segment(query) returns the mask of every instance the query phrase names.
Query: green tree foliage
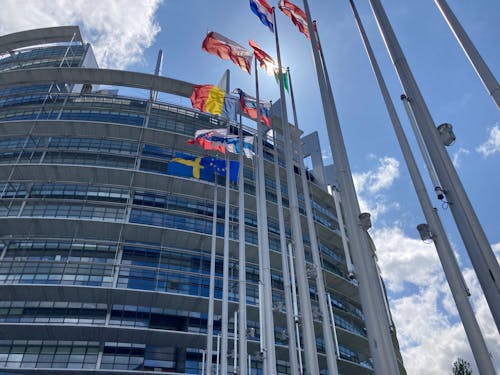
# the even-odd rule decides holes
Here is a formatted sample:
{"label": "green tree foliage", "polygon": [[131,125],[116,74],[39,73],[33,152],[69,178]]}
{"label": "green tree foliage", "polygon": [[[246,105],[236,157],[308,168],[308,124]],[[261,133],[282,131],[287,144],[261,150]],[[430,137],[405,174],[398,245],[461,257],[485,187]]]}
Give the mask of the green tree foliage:
{"label": "green tree foliage", "polygon": [[458,358],[453,364],[453,375],[472,375],[472,372],[470,364],[462,358]]}

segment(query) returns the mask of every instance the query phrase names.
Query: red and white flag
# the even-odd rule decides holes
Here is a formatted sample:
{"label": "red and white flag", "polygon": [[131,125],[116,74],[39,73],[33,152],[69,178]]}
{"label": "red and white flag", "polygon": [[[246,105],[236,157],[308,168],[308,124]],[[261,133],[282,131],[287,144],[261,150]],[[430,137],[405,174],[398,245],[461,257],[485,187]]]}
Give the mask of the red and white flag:
{"label": "red and white flag", "polygon": [[301,32],[305,35],[307,39],[310,39],[310,36],[307,24],[307,19],[305,14],[303,10],[298,7],[287,0],[280,0],[278,7],[284,14],[288,16]]}
{"label": "red and white flag", "polygon": [[243,70],[250,74],[251,64],[253,56],[253,53],[235,42],[225,37],[218,33],[212,31],[208,33],[202,44],[202,49],[223,59],[230,60],[237,65]]}

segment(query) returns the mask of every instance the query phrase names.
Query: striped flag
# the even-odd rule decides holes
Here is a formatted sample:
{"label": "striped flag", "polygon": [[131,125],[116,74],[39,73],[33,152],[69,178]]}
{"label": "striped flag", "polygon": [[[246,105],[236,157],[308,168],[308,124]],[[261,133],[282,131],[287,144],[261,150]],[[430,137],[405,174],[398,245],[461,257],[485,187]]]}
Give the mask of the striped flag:
{"label": "striped flag", "polygon": [[193,108],[197,109],[203,112],[208,112],[214,114],[220,115],[231,120],[236,120],[236,114],[238,110],[237,106],[238,102],[238,98],[227,94],[216,86],[212,85],[195,85],[193,92],[190,98],[192,103]]}
{"label": "striped flag", "polygon": [[208,33],[202,44],[202,49],[223,59],[230,60],[243,70],[250,74],[251,64],[253,55],[252,52],[233,41],[225,37],[218,33],[212,31]]}
{"label": "striped flag", "polygon": [[[255,56],[261,67],[265,70],[268,75],[275,77],[279,86],[279,79],[278,72],[279,74],[279,69],[278,65],[272,57],[265,52],[253,41],[249,39],[249,45],[253,48]],[[287,91],[289,91],[289,79],[287,70],[284,68],[282,68],[282,73],[284,81],[284,86]]]}
{"label": "striped flag", "polygon": [[279,8],[284,14],[288,16],[301,32],[305,35],[307,39],[310,39],[310,35],[308,29],[306,16],[303,10],[298,7],[287,0],[280,0],[279,4]]}
{"label": "striped flag", "polygon": [[252,158],[254,154],[254,150],[253,146],[254,140],[254,136],[243,136],[243,147],[241,148],[241,142],[238,135],[228,134],[228,128],[222,128],[220,129],[201,129],[196,131],[195,134],[194,139],[189,139],[187,144],[198,144],[206,150],[215,150],[224,153],[228,152],[232,153],[239,154],[241,149],[243,152],[247,158]]}
{"label": "striped flag", "polygon": [[268,75],[273,76],[275,75],[275,70],[278,69],[278,65],[273,58],[261,49],[253,40],[249,40],[249,44],[254,51],[255,57],[259,63],[261,67],[265,70]]}
{"label": "striped flag", "polygon": [[251,118],[255,120],[257,119],[257,106],[260,109],[260,118],[261,122],[265,124],[266,126],[271,127],[270,114],[270,104],[260,102],[259,106],[257,104],[256,98],[250,96],[246,94],[243,90],[239,89],[234,89],[240,96],[240,103],[242,112],[246,114]]}
{"label": "striped flag", "polygon": [[274,33],[273,14],[273,10],[271,6],[264,0],[250,0],[250,7],[253,13],[257,15],[263,24],[267,26],[270,30],[270,31]]}

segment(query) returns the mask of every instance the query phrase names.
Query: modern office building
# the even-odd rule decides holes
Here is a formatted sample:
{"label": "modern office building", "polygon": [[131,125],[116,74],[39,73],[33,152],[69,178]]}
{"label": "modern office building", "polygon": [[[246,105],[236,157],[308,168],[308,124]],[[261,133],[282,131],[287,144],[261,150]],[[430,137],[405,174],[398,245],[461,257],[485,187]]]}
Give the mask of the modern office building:
{"label": "modern office building", "polygon": [[[225,208],[225,177],[216,176],[211,180],[168,174],[168,166],[179,152],[197,156],[217,155],[186,143],[196,130],[227,126],[225,120],[203,112],[155,100],[157,91],[189,98],[194,84],[151,74],[98,69],[91,46],[83,42],[78,27],[59,27],[26,31],[0,37],[0,371],[15,374],[143,374],[152,373],[201,374],[206,348],[214,190],[218,191],[216,234],[214,348],[221,328],[222,264]],[[349,278],[334,199],[327,191],[317,135],[304,136],[304,147],[314,166],[307,174],[326,288],[331,300],[339,356],[338,365],[341,375],[374,374],[356,280]],[[245,224],[247,332],[251,374],[262,374],[262,361],[259,357],[259,281],[255,162],[244,160],[245,223],[238,223],[238,184],[231,183],[229,218],[229,348],[233,347],[234,312],[238,310],[238,226]],[[288,374],[288,338],[282,267],[273,156],[277,149],[281,174],[286,236],[290,238],[287,188],[279,142],[264,141],[265,179],[277,368],[279,374]],[[310,277],[309,284],[320,369],[326,374],[325,354],[315,283]],[[295,166],[303,228],[307,228],[299,165]],[[148,95],[133,97],[120,95],[120,86],[142,90]],[[303,229],[306,263],[311,264],[309,231]]]}

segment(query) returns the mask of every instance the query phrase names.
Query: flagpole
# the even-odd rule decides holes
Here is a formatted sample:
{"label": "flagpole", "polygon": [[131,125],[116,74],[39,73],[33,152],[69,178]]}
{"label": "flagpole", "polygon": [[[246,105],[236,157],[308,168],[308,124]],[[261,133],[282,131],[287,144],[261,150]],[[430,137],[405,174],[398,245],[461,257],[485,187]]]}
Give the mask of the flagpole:
{"label": "flagpole", "polygon": [[380,1],[376,0],[370,0],[370,4],[392,60],[406,95],[409,99],[422,136],[437,174],[442,184],[447,201],[452,202],[449,206],[480,284],[482,288],[497,328],[500,329],[500,267],[494,253],[456,171],[437,130],[433,119],[408,64],[394,32]]}
{"label": "flagpole", "polygon": [[[260,249],[263,247],[263,239],[259,228],[261,215],[260,191],[259,187],[261,183],[260,181],[259,164],[259,158],[260,152],[259,150],[261,141],[261,137],[258,127],[256,137],[257,141],[256,145],[257,163],[254,164],[254,170],[256,190],[256,209],[258,224],[257,228],[258,236],[258,261],[259,277],[258,281],[259,323],[259,345],[260,353],[262,353],[263,368],[263,372],[267,374],[267,363],[263,358],[263,354],[265,350],[264,322],[264,311],[263,303],[264,299],[263,284],[263,268],[262,253]],[[256,354],[256,362],[258,361],[258,357]],[[251,367],[249,367],[250,371],[251,373]]]}
{"label": "flagpole", "polygon": [[238,227],[239,231],[238,235],[239,245],[239,257],[238,261],[239,273],[239,306],[239,374],[247,375],[247,340],[246,333],[247,329],[246,298],[246,257],[245,218],[245,210],[244,197],[245,193],[244,188],[243,153],[244,149],[243,140],[243,134],[242,117],[240,113],[239,130],[239,138],[240,146],[239,161],[240,165],[238,173]]}
{"label": "flagpole", "polygon": [[283,78],[278,33],[278,29],[276,21],[276,14],[273,8],[276,47],[277,53],[280,88],[281,122],[284,139],[284,147],[289,203],[289,209],[292,228],[292,237],[296,252],[295,258],[297,274],[297,280],[299,291],[299,297],[302,315],[303,332],[305,357],[306,357],[307,373],[314,375],[319,374],[319,370],[314,327],[311,305],[309,286],[306,277],[305,253],[301,226],[296,183],[293,167],[293,153],[291,145],[291,136],[288,122]]}
{"label": "flagpole", "polygon": [[346,224],[352,246],[351,255],[356,266],[356,276],[359,282],[359,292],[365,317],[370,349],[374,362],[375,374],[384,375],[399,374],[395,351],[390,332],[389,323],[386,316],[382,293],[378,287],[378,275],[375,262],[366,231],[362,229],[359,219],[360,211],[352,176],[333,96],[329,82],[325,80],[325,75],[317,48],[317,40],[307,0],[303,0],[308,27],[310,31],[311,47],[315,64],[326,123],[337,178],[342,201],[345,207]]}
{"label": "flagpole", "polygon": [[[328,370],[328,375],[338,375],[337,358],[332,330],[336,329],[334,324],[329,320],[330,315],[329,313],[326,287],[324,282],[322,265],[320,255],[313,215],[309,188],[306,176],[301,142],[298,138],[295,143],[298,152],[300,173],[305,204],[306,213],[313,263],[316,269],[316,281],[318,300],[320,309],[322,316],[322,326]],[[294,118],[295,128],[299,129],[294,97],[292,81],[290,71],[288,70],[289,77],[290,93]]]}
{"label": "flagpole", "polygon": [[262,271],[262,277],[263,284],[262,286],[264,299],[263,304],[263,312],[264,332],[261,331],[261,337],[264,336],[264,361],[267,367],[266,375],[276,375],[276,359],[275,352],[274,321],[272,307],[272,291],[270,263],[267,213],[265,185],[264,162],[263,152],[265,128],[261,123],[260,106],[258,79],[257,61],[255,58],[256,101],[257,112],[258,150],[258,158],[257,162],[259,177],[259,185],[258,183],[260,211],[258,221],[260,222],[258,226],[259,235],[262,240],[259,246],[259,251],[261,255],[262,267],[258,272]]}
{"label": "flagpole", "polygon": [[494,369],[483,337],[472,308],[468,299],[469,293],[458,264],[441,221],[429,198],[424,182],[420,173],[396,111],[383,77],[368,39],[353,0],[349,0],[351,5],[357,25],[373,70],[377,80],[400,146],[425,217],[429,225],[429,230],[433,234],[432,239],[434,243],[446,277],[471,347],[478,367],[481,374],[494,374]]}
{"label": "flagpole", "polygon": [[[258,238],[258,263],[259,275],[258,284],[259,328],[259,345],[260,353],[265,353],[265,347],[264,324],[263,299],[264,301],[263,288],[263,277],[262,258],[262,254],[260,250],[262,246],[263,239],[260,233],[260,230],[257,226]],[[254,169],[256,189],[256,208],[257,218],[261,218],[260,191],[258,187],[260,184],[259,167],[259,163],[257,162]],[[259,154],[258,148],[258,144],[261,140],[261,137],[259,133],[257,133],[257,142],[256,151],[257,157]],[[266,373],[267,371],[267,365],[266,361],[262,357],[263,365],[263,372]],[[256,361],[258,361],[258,356],[256,356]]]}
{"label": "flagpole", "polygon": [[212,230],[211,252],[210,265],[209,294],[207,329],[206,358],[206,374],[212,374],[213,349],[214,307],[215,276],[216,250],[217,230],[216,232],[217,224],[217,215],[218,197],[217,174],[214,174],[214,198],[213,207]]}
{"label": "flagpole", "polygon": [[479,76],[485,87],[499,109],[500,109],[500,86],[497,80],[480,54],[463,28],[453,12],[445,0],[435,0],[435,2],[459,43]]}
{"label": "flagpole", "polygon": [[294,260],[292,244],[290,241],[287,245],[288,249],[288,256],[290,275],[291,286],[292,294],[293,312],[295,329],[296,334],[298,357],[299,365],[299,369],[300,375],[304,375],[304,370],[302,358],[302,350],[300,336],[300,330],[299,326],[300,322],[297,299],[295,275]]}
{"label": "flagpole", "polygon": [[[221,341],[221,371],[223,375],[227,374],[227,369],[228,365],[227,361],[228,357],[228,311],[229,267],[229,242],[230,198],[230,168],[229,153],[226,151],[226,170],[225,193],[225,206],[224,229],[224,239],[223,262],[223,285],[222,292]],[[230,126],[228,121],[228,123],[228,129]]]}
{"label": "flagpole", "polygon": [[[354,278],[354,268],[352,262],[348,243],[344,225],[340,203],[339,191],[336,186],[332,186],[332,195],[334,199],[342,240],[347,267],[350,278]],[[321,43],[317,29],[316,21],[313,21],[313,23],[317,40],[321,62],[323,68],[323,72],[325,80],[328,86],[330,81],[323,52],[321,47]]]}
{"label": "flagpole", "polygon": [[286,317],[288,336],[289,364],[290,365],[291,375],[299,375],[297,353],[297,345],[296,341],[292,299],[289,270],[288,269],[287,244],[283,210],[281,186],[281,180],[278,159],[278,146],[276,132],[273,130],[274,146],[274,157],[273,161],[274,167],[278,214],[280,241],[281,258],[283,277],[286,313]]}

